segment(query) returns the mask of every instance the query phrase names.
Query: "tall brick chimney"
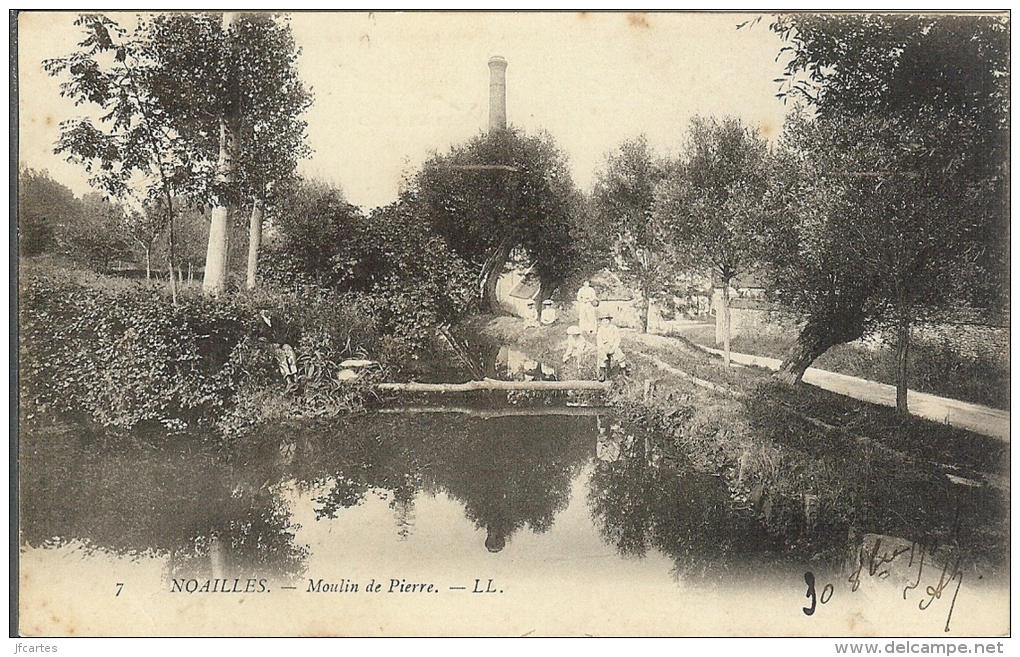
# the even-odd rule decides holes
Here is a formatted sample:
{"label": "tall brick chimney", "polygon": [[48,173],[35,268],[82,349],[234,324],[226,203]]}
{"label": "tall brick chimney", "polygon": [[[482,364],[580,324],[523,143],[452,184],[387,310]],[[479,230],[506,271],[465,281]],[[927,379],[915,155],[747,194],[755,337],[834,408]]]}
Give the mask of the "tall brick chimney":
{"label": "tall brick chimney", "polygon": [[490,71],[489,128],[490,132],[507,129],[506,101],[506,86],[505,73],[507,66],[507,61],[501,56],[492,56],[488,62]]}

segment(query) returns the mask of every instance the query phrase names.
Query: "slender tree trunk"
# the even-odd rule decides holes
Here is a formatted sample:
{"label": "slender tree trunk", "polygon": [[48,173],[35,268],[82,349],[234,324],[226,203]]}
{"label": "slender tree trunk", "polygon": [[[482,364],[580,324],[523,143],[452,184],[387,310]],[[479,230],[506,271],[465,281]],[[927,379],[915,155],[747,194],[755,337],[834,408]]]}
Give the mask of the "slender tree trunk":
{"label": "slender tree trunk", "polygon": [[496,287],[510,253],[511,247],[509,240],[505,240],[488,259],[483,267],[480,277],[480,283],[483,307],[496,314],[499,310],[496,295]]}
{"label": "slender tree trunk", "polygon": [[650,299],[646,293],[644,293],[642,304],[642,325],[641,323],[642,333],[649,333],[649,319],[651,310]]}
{"label": "slender tree trunk", "polygon": [[168,218],[168,260],[169,280],[173,305],[177,306],[177,301],[178,285],[175,279],[174,270],[176,262],[176,246],[175,219],[173,207],[173,199],[171,191],[165,179],[164,182],[164,193],[166,198]]}
{"label": "slender tree trunk", "polygon": [[247,266],[247,289],[254,289],[257,284],[257,274],[258,256],[261,245],[262,228],[262,224],[264,213],[264,205],[261,198],[255,198],[253,205],[249,228],[249,242]]}
{"label": "slender tree trunk", "polygon": [[[234,201],[230,196],[231,188],[236,176],[236,156],[235,151],[239,142],[237,133],[239,124],[235,115],[236,105],[233,92],[228,90],[226,108],[220,118],[219,152],[217,167],[218,183],[225,188],[220,190],[217,206],[213,208],[212,213],[203,284],[203,291],[210,294],[219,294],[226,290],[230,221],[234,208]],[[229,33],[230,26],[235,18],[235,14],[223,13],[223,32]]]}
{"label": "slender tree trunk", "polygon": [[641,329],[642,333],[648,333],[650,307],[649,284],[648,280],[649,276],[649,270],[648,255],[646,250],[642,249],[640,253],[641,270],[641,279],[640,277],[642,298],[641,311]]}
{"label": "slender tree trunk", "polygon": [[911,319],[906,302],[901,300],[897,325],[897,347],[896,358],[897,362],[896,379],[896,406],[898,414],[902,416],[909,415],[908,402],[908,358],[911,328]]}
{"label": "slender tree trunk", "polygon": [[145,248],[146,281],[149,282],[151,279],[151,260],[150,253],[151,249],[148,245]]}
{"label": "slender tree trunk", "polygon": [[729,367],[731,358],[730,351],[730,333],[731,329],[730,322],[731,321],[729,303],[729,281],[724,281],[723,285],[722,302],[723,342],[723,357],[725,366]]}

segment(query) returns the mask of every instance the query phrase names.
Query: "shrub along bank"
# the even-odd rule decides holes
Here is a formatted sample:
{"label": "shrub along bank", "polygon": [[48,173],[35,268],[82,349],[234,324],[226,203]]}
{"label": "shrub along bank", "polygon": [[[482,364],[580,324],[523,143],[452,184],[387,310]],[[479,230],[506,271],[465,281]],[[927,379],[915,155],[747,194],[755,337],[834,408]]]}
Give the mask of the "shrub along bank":
{"label": "shrub along bank", "polygon": [[[31,266],[22,270],[20,285],[19,362],[21,419],[32,422],[69,419],[128,429],[141,425],[159,425],[172,429],[213,427],[228,434],[239,434],[255,423],[276,419],[330,416],[359,409],[373,394],[386,366],[407,358],[420,344],[422,329],[415,323],[413,336],[394,329],[392,291],[387,296],[353,293],[341,294],[314,287],[292,292],[264,291],[208,297],[193,289],[183,291],[176,306],[162,290],[81,271]],[[340,381],[340,362],[352,358],[368,358],[382,364],[352,380]],[[299,375],[286,380],[279,369],[278,357],[282,343],[293,346]]]}
{"label": "shrub along bank", "polygon": [[[980,332],[980,341],[974,338],[974,330],[968,331],[966,326],[933,328],[913,339],[908,354],[909,388],[919,391],[1006,410],[1010,409],[1010,377],[1008,332],[989,330]],[[877,347],[866,347],[859,343],[842,344],[831,348],[813,363],[813,367],[892,385],[896,382],[896,353],[886,342]],[[787,333],[773,332],[749,333],[733,337],[730,348],[735,352],[783,359],[796,341],[796,331]],[[689,338],[698,343],[714,347],[714,330],[691,331]],[[955,332],[952,341],[945,336],[947,332]]]}

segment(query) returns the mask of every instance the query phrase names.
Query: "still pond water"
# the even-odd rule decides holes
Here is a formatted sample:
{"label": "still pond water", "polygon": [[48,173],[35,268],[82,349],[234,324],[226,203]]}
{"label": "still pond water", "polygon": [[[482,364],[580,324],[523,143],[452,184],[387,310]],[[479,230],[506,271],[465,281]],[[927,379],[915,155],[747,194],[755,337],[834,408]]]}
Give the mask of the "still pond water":
{"label": "still pond water", "polygon": [[[880,591],[851,599],[841,585],[829,615],[805,616],[805,570],[822,573],[825,567],[786,556],[761,535],[747,512],[734,511],[722,480],[694,472],[681,455],[593,408],[524,408],[506,405],[470,413],[375,413],[342,421],[274,426],[243,448],[212,452],[200,439],[159,440],[54,432],[22,434],[22,626],[28,634],[338,635],[780,634],[855,633],[846,623],[881,632],[895,597]],[[940,619],[896,606],[899,632],[941,630]]]}

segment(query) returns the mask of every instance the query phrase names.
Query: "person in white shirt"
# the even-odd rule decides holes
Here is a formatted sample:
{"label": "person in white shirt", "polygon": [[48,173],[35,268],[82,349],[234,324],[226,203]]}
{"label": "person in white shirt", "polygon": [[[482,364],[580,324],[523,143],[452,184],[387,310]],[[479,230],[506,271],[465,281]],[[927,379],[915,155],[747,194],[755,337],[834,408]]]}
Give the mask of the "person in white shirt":
{"label": "person in white shirt", "polygon": [[596,338],[597,360],[599,367],[599,380],[605,380],[607,374],[611,374],[612,365],[616,364],[621,368],[625,368],[625,356],[620,348],[621,340],[620,330],[612,322],[612,316],[605,312],[600,319]]}

